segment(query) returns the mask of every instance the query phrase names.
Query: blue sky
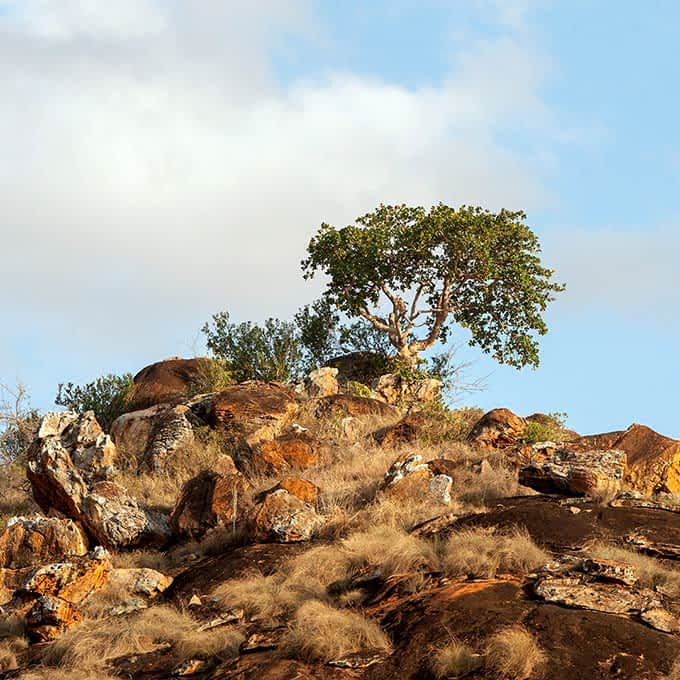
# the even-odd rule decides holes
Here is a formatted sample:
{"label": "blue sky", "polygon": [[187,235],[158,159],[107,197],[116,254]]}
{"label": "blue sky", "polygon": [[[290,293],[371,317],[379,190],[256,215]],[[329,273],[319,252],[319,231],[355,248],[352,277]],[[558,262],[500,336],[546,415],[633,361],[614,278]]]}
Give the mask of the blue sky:
{"label": "blue sky", "polygon": [[0,187],[4,326],[0,339],[0,382],[25,381],[36,407],[50,408],[58,381],[87,381],[105,372],[136,371],[152,360],[204,352],[198,328],[215,310],[228,309],[237,320],[290,315],[319,292],[299,277],[299,261],[309,238],[322,220],[342,226],[382,202],[472,204],[525,210],[544,247],[544,260],[569,287],[547,314],[551,332],[542,342],[542,367],[521,372],[498,366],[475,351],[461,350],[461,360],[475,360],[469,376],[487,375],[487,389],[466,399],[485,408],[504,405],[520,413],[566,411],[571,426],[583,432],[606,431],[641,422],[680,438],[673,387],[680,377],[677,355],[680,221],[675,199],[680,178],[678,62],[674,46],[680,11],[676,3],[495,1],[363,2],[264,1],[260,3],[141,0],[0,0]]}

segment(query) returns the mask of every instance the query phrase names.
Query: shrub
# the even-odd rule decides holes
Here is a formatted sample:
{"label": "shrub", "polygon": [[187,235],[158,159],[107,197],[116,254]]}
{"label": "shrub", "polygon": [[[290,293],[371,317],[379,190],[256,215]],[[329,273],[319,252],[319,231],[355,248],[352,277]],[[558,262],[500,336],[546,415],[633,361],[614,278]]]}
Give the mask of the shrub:
{"label": "shrub", "polygon": [[486,667],[495,674],[494,677],[504,680],[524,680],[529,677],[544,663],[546,658],[544,653],[537,644],[531,633],[522,626],[516,625],[501,630],[491,637],[487,644],[485,660]]}
{"label": "shrub", "polygon": [[24,386],[20,382],[13,388],[0,383],[0,464],[10,464],[21,459],[28,448],[37,430],[40,419],[37,410],[30,407],[28,395]]}
{"label": "shrub", "polygon": [[468,646],[453,639],[451,643],[438,650],[432,660],[432,670],[435,676],[439,680],[450,678],[462,677],[480,668],[483,662],[483,657],[475,652]]}
{"label": "shrub", "polygon": [[548,561],[549,556],[533,542],[525,529],[515,529],[507,534],[495,534],[486,529],[469,529],[453,533],[443,545],[441,557],[444,570],[447,574],[454,576],[464,575],[477,578],[491,578],[504,571],[519,573],[529,573]]}
{"label": "shrub", "polygon": [[76,385],[72,382],[59,384],[55,404],[66,407],[80,414],[90,410],[94,411],[96,417],[99,423],[105,431],[109,430],[111,425],[116,418],[126,412],[133,384],[133,376],[129,372],[122,375],[108,374],[82,386]]}
{"label": "shrub", "polygon": [[280,649],[284,654],[310,662],[326,662],[343,657],[349,654],[368,650],[385,651],[390,650],[390,641],[378,625],[357,613],[339,610],[319,601],[310,601],[303,604],[297,611],[293,621],[281,642]]}
{"label": "shrub", "polygon": [[528,420],[526,426],[522,439],[525,443],[530,444],[546,441],[560,441],[564,435],[564,429],[566,424],[567,414],[562,412],[554,412],[544,416],[538,415]]}
{"label": "shrub", "polygon": [[228,364],[224,359],[203,357],[198,360],[198,370],[196,375],[189,386],[189,395],[191,396],[219,391],[235,382]]}

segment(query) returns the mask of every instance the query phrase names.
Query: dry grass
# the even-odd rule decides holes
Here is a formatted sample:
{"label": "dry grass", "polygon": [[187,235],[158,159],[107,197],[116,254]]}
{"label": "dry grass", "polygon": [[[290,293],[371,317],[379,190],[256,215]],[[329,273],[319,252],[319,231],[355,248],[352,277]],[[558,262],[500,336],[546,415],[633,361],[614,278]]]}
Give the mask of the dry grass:
{"label": "dry grass", "polygon": [[0,465],[0,532],[4,531],[8,520],[13,516],[30,514],[39,510],[30,495],[29,486],[25,476],[23,465],[18,462],[13,462]]}
{"label": "dry grass", "polygon": [[483,657],[475,652],[468,646],[454,639],[451,643],[442,648],[437,651],[432,660],[432,672],[438,680],[461,677],[468,674],[481,667],[483,663]]}
{"label": "dry grass", "polygon": [[599,544],[592,547],[591,554],[597,558],[624,562],[633,566],[637,572],[640,584],[649,588],[659,588],[669,595],[674,596],[680,595],[680,572],[672,567],[668,567],[658,560],[652,557],[644,555],[634,551],[607,544]]}
{"label": "dry grass", "polygon": [[441,560],[444,571],[449,575],[456,576],[464,575],[476,578],[492,578],[499,573],[507,572],[516,573],[529,573],[549,560],[549,555],[536,545],[524,529],[515,529],[508,533],[498,534],[486,529],[471,529],[457,532],[449,536],[441,548]]}
{"label": "dry grass", "polygon": [[680,659],[676,659],[671,667],[669,673],[665,676],[663,676],[662,680],[680,680]]}
{"label": "dry grass", "polygon": [[501,630],[491,637],[487,643],[485,659],[486,668],[495,673],[494,677],[504,680],[525,680],[535,673],[546,660],[545,654],[539,647],[531,633],[523,627],[516,625]]}
{"label": "dry grass", "polygon": [[237,652],[242,636],[231,628],[220,628],[210,631],[199,632],[197,623],[188,615],[168,606],[156,606],[122,619],[116,617],[103,619],[87,620],[64,634],[44,650],[42,660],[44,664],[65,669],[76,669],[89,672],[100,671],[109,661],[118,657],[147,653],[163,645],[171,645],[178,660],[213,655],[228,657]]}
{"label": "dry grass", "polygon": [[120,680],[119,676],[114,676],[107,674],[100,670],[93,671],[89,670],[80,670],[76,669],[62,670],[49,667],[45,668],[40,667],[22,673],[18,676],[18,680]]}
{"label": "dry grass", "polygon": [[303,604],[297,611],[293,620],[281,642],[280,647],[282,654],[310,662],[326,662],[343,657],[354,652],[369,651],[389,651],[391,642],[378,625],[357,613],[339,610],[318,601],[311,601]]}
{"label": "dry grass", "polygon": [[18,666],[17,655],[28,647],[28,643],[24,637],[9,637],[0,640],[0,672],[16,669]]}

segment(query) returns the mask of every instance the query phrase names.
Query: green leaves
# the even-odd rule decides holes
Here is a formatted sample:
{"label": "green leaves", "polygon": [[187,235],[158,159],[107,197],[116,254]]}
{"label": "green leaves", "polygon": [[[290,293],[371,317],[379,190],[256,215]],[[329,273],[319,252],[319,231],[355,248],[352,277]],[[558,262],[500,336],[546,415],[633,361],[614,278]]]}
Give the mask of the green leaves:
{"label": "green leaves", "polygon": [[496,214],[479,207],[463,206],[457,210],[440,203],[427,211],[420,207],[381,205],[374,211],[357,219],[355,224],[339,229],[323,223],[308,245],[308,257],[301,263],[305,278],[311,278],[320,272],[330,278],[324,294],[327,301],[349,316],[362,317],[383,333],[401,356],[410,360],[438,340],[445,341],[453,322],[470,329],[473,343],[500,362],[518,367],[538,364],[538,348],[536,337],[548,332],[541,315],[563,286],[551,281],[552,271],[543,267],[538,256],[540,248],[537,238],[525,223],[524,212],[503,210]]}

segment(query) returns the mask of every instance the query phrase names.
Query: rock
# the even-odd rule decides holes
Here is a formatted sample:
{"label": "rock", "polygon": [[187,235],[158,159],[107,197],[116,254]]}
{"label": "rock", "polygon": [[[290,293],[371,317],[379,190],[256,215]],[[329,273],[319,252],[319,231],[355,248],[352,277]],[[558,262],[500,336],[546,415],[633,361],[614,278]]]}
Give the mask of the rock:
{"label": "rock", "polygon": [[396,423],[379,429],[371,435],[379,445],[385,447],[392,447],[416,442],[424,426],[427,422],[427,418],[421,413],[416,412],[406,416]]}
{"label": "rock", "polygon": [[108,553],[101,548],[86,556],[75,558],[69,561],[45,565],[34,572],[16,595],[16,606],[22,610],[21,601],[28,603],[29,608],[26,617],[26,634],[32,642],[47,642],[53,640],[83,618],[78,606],[94,593],[103,587],[111,569],[111,565]]}
{"label": "rock", "polygon": [[260,474],[276,474],[293,470],[301,470],[316,466],[319,462],[319,452],[322,445],[317,439],[306,433],[287,433],[272,440],[263,442],[254,446],[251,453],[248,457],[246,465],[248,469]]}
{"label": "rock", "polygon": [[[428,498],[433,501],[447,504],[451,501],[450,492],[452,482],[452,477],[448,475],[434,472],[430,464],[423,462],[421,454],[412,454],[405,458],[399,459],[392,464],[386,474],[381,488],[382,492],[399,499]],[[435,464],[436,470],[440,467]]]}
{"label": "rock", "polygon": [[516,444],[524,433],[526,426],[525,420],[506,408],[497,408],[486,413],[475,425],[467,438],[469,443],[483,449],[500,449]]}
{"label": "rock", "polygon": [[[214,470],[204,470],[185,484],[170,518],[170,524],[177,535],[184,538],[200,538],[208,530],[217,527],[228,527],[240,525],[252,505],[252,486],[244,476],[236,470],[232,461],[231,466],[222,460]],[[231,460],[227,455],[220,458]]]}
{"label": "rock", "polygon": [[560,493],[578,496],[600,497],[604,498],[613,496],[621,490],[626,464],[626,453],[617,450],[577,452],[566,449],[559,449],[553,455],[542,462],[533,463],[519,468],[519,483],[544,493]]}
{"label": "rock", "polygon": [[45,439],[36,439],[28,450],[27,476],[31,484],[33,497],[41,509],[47,514],[53,509],[72,519],[80,519],[82,512],[82,503],[89,490],[86,482],[74,464],[68,451],[57,437],[49,437]]}
{"label": "rock", "polygon": [[323,522],[312,506],[281,488],[267,495],[260,505],[256,506],[251,514],[249,524],[253,540],[260,542],[274,541],[285,543],[305,541],[310,539]]}
{"label": "rock", "polygon": [[187,416],[190,414],[190,407],[185,405],[160,404],[145,409],[124,414],[115,420],[111,427],[111,435],[115,443],[126,455],[134,458],[140,466],[145,466],[156,471],[162,470],[167,456],[182,448],[191,444],[194,440],[193,428]]}
{"label": "rock", "polygon": [[175,357],[152,364],[144,368],[134,376],[132,389],[129,400],[129,411],[136,411],[160,404],[176,403],[190,396],[194,386],[205,370],[205,365],[211,359],[203,358],[184,359]]}
{"label": "rock", "polygon": [[343,394],[320,398],[317,402],[315,412],[317,418],[337,417],[353,416],[351,417],[373,416],[381,418],[389,418],[398,419],[401,415],[400,410],[395,407],[378,400],[374,399]]}
{"label": "rock", "polygon": [[583,560],[580,566],[581,571],[592,576],[597,579],[629,586],[635,585],[638,581],[637,571],[634,566],[621,561],[600,559],[598,558],[588,557]]}
{"label": "rock", "polygon": [[570,449],[583,450],[597,442],[607,443],[609,448],[624,451],[627,455],[627,467],[624,482],[627,488],[648,495],[659,493],[680,493],[680,441],[666,437],[643,425],[633,424],[625,431],[593,435],[579,438],[569,444]]}
{"label": "rock", "polygon": [[355,440],[360,437],[365,423],[359,418],[348,416],[341,419],[340,424],[340,429],[341,435],[344,439]]}
{"label": "rock", "polygon": [[433,378],[426,378],[409,383],[397,373],[383,374],[373,382],[372,386],[379,399],[394,405],[402,403],[410,404],[431,402],[438,397],[441,387],[441,381]]}
{"label": "rock", "polygon": [[108,598],[111,602],[111,615],[118,615],[135,611],[145,608],[172,584],[173,578],[150,568],[127,568],[125,569],[113,569],[109,575],[107,585]]}
{"label": "rock", "polygon": [[333,395],[338,393],[339,387],[337,379],[338,369],[329,367],[322,367],[311,372],[306,381],[306,388],[307,392],[310,397],[321,397]]}
{"label": "rock", "polygon": [[80,527],[73,520],[54,517],[49,518],[36,515],[24,517],[14,517],[9,520],[6,528],[0,537],[0,568],[17,569],[36,566],[44,563],[57,561],[69,556],[79,556],[87,553],[88,545],[87,539]]}
{"label": "rock", "polygon": [[657,630],[668,633],[676,633],[679,629],[679,624],[678,619],[665,609],[658,607],[654,607],[641,612],[640,616],[641,620],[651,627]]}
{"label": "rock", "polygon": [[170,539],[171,533],[167,518],[160,513],[142,508],[135,499],[131,498],[123,487],[111,482],[98,482],[92,488],[91,492],[82,500],[82,520],[90,534],[102,545],[108,548],[130,548],[140,546],[162,546]]}
{"label": "rock", "polygon": [[205,409],[207,422],[213,427],[233,436],[237,443],[248,448],[272,439],[281,434],[289,427],[298,411],[299,407],[292,390],[280,384],[251,381],[229,387],[208,398],[205,402],[196,405],[198,411]]}
{"label": "rock", "polygon": [[73,411],[66,411],[64,412],[48,412],[41,420],[36,436],[37,439],[44,439],[50,437],[60,437],[63,432],[74,422],[78,419],[78,415]]}
{"label": "rock", "polygon": [[390,370],[392,362],[390,358],[380,353],[368,352],[363,352],[359,351],[340,356],[333,359],[328,362],[329,366],[339,369],[337,378],[341,385],[351,381],[355,381],[366,385],[370,385],[383,374]]}
{"label": "rock", "polygon": [[282,488],[290,494],[311,505],[315,505],[317,501],[319,492],[319,488],[310,481],[294,477],[283,478],[275,487],[263,493],[261,498]]}

